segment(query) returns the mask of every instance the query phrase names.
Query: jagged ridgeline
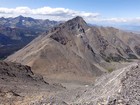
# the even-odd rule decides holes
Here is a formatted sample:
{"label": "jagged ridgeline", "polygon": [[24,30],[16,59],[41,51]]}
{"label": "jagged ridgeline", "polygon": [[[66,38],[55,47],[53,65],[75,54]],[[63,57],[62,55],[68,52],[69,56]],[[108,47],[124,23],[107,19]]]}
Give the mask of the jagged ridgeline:
{"label": "jagged ridgeline", "polygon": [[47,19],[48,20],[34,19],[29,17],[17,16],[19,17],[11,18],[3,18],[5,17],[0,18],[0,59],[4,59],[5,58],[11,54],[22,48],[30,42],[39,35],[44,32],[46,32],[51,28],[54,26],[59,24],[59,22],[55,21],[51,21]]}

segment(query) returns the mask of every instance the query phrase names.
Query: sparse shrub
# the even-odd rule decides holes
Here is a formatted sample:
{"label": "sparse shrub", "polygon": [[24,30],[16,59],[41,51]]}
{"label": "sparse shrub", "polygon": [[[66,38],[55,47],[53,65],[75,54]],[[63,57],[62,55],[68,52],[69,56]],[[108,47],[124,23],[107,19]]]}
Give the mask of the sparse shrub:
{"label": "sparse shrub", "polygon": [[106,69],[109,71],[107,72],[111,72],[110,73],[115,69],[111,68]]}

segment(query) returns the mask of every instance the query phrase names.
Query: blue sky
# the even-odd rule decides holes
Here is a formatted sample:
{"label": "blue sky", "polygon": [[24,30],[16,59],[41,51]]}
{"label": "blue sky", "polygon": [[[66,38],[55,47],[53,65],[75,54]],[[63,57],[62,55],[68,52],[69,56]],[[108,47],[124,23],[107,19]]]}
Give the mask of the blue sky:
{"label": "blue sky", "polygon": [[[73,17],[77,15],[80,15],[85,18],[88,22],[95,23],[123,23],[136,24],[140,23],[140,11],[139,13],[140,7],[140,0],[0,0],[0,16],[14,16],[21,15],[30,16],[36,18],[41,18],[45,19],[46,18],[58,20],[66,20]],[[25,9],[25,13],[24,14],[24,9]],[[38,10],[37,14],[35,11],[37,11]],[[23,12],[19,12],[19,11],[23,11]],[[46,7],[48,8],[43,8]]]}

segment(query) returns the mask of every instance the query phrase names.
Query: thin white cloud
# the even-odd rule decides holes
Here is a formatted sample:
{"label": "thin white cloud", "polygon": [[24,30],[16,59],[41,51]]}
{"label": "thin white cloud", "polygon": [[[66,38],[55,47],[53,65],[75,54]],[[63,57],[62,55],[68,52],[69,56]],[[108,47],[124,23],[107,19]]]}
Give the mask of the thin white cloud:
{"label": "thin white cloud", "polygon": [[131,24],[140,25],[140,17],[132,18],[108,18],[98,17],[96,18],[87,18],[87,21],[92,23],[96,23],[105,24],[103,23],[108,24]]}
{"label": "thin white cloud", "polygon": [[140,18],[110,18],[108,19],[103,19],[102,21],[112,22],[119,23],[129,23],[127,22],[131,23],[134,22],[132,23],[136,22],[140,22]]}
{"label": "thin white cloud", "polygon": [[15,8],[0,8],[0,14],[4,16],[8,15],[6,16],[9,17],[7,16],[23,15],[31,15],[35,17],[37,16],[41,18],[52,18],[60,20],[63,19],[61,20],[66,20],[76,16],[81,16],[85,18],[94,18],[100,15],[98,14],[100,13],[95,13],[89,12],[79,11],[68,9],[62,8],[58,8],[44,7],[40,8],[32,9],[28,7],[17,7]]}
{"label": "thin white cloud", "polygon": [[35,18],[47,19],[56,20],[62,20],[62,21],[70,19],[76,16],[80,16],[84,18],[87,22],[96,23],[125,23],[140,24],[140,17],[132,18],[115,18],[117,17],[111,18],[103,18],[99,13],[93,12],[78,11],[70,9],[62,8],[55,8],[47,7],[48,6],[44,7],[38,8],[33,9],[28,7],[24,7],[8,8],[4,8],[0,7],[0,17],[15,17],[19,15],[27,16]]}

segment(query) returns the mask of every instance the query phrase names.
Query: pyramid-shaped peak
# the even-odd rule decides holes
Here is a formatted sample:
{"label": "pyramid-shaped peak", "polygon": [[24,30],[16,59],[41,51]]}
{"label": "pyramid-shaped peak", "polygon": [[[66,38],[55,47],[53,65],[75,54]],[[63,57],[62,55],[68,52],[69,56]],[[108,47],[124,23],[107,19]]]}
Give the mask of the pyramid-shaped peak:
{"label": "pyramid-shaped peak", "polygon": [[74,18],[68,21],[68,22],[71,21],[78,23],[76,22],[85,23],[86,23],[82,17],[78,16]]}
{"label": "pyramid-shaped peak", "polygon": [[24,16],[20,15],[14,18],[18,18],[21,19],[26,18]]}
{"label": "pyramid-shaped peak", "polygon": [[84,20],[81,16],[77,16],[74,18],[72,19],[79,20],[83,20],[84,22]]}
{"label": "pyramid-shaped peak", "polygon": [[70,27],[72,28],[70,29],[76,29],[76,26],[79,30],[80,27],[84,29],[87,29],[88,27],[87,23],[86,23],[82,17],[78,16],[72,19],[67,21],[64,25]]}
{"label": "pyramid-shaped peak", "polygon": [[74,18],[69,20],[64,23],[61,23],[61,24],[57,26],[52,28],[49,32],[53,32],[57,30],[64,29],[66,31],[67,30],[68,32],[68,30],[72,32],[72,31],[76,32],[80,32],[78,31],[83,32],[85,29],[86,31],[89,27],[87,23],[86,23],[82,17],[78,16]]}

